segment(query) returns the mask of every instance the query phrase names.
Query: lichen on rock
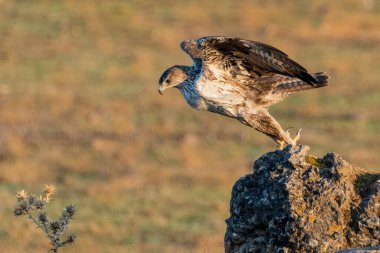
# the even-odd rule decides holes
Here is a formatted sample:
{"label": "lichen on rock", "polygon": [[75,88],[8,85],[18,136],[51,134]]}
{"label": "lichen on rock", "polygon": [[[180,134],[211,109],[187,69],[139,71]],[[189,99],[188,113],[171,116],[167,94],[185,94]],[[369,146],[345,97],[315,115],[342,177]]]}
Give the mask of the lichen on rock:
{"label": "lichen on rock", "polygon": [[233,187],[230,208],[231,215],[227,221],[227,230],[225,236],[225,252],[230,253],[267,252],[334,252],[341,249],[374,246],[380,244],[380,174],[367,170],[352,166],[338,155],[331,153],[320,159],[308,155],[309,147],[300,145],[296,146],[289,145],[283,150],[279,150],[265,154],[254,163],[254,172],[239,179]]}

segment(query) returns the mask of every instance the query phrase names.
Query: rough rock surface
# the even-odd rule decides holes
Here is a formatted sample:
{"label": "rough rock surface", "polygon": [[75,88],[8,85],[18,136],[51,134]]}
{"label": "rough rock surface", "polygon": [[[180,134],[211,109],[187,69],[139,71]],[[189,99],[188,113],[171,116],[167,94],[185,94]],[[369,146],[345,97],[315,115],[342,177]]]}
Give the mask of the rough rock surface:
{"label": "rough rock surface", "polygon": [[380,174],[375,172],[352,166],[345,161],[338,155],[331,153],[320,159],[308,155],[308,146],[288,146],[284,150],[267,153],[254,162],[254,172],[239,179],[233,187],[230,208],[230,218],[226,220],[227,226],[225,237],[225,252],[230,253],[267,252],[335,252],[339,250],[357,247],[366,247],[380,245]]}

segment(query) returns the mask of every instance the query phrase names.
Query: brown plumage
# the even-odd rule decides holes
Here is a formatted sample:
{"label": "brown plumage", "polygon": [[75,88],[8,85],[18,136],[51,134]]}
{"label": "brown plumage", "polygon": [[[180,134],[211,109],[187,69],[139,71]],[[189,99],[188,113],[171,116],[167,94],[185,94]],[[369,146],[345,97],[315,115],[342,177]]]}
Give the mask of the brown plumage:
{"label": "brown plumage", "polygon": [[258,42],[231,37],[212,37],[203,37],[197,40],[189,40],[182,42],[179,46],[193,59],[193,66],[174,66],[165,71],[159,81],[159,90],[161,94],[165,89],[174,87],[179,89],[190,106],[198,110],[205,110],[238,119],[242,123],[251,127],[269,136],[282,146],[286,144],[294,144],[299,137],[299,131],[295,139],[290,138],[289,133],[283,130],[277,121],[268,113],[267,108],[271,105],[279,102],[291,93],[326,86],[329,78],[325,73],[310,73],[303,67],[291,59],[283,52],[271,46]]}

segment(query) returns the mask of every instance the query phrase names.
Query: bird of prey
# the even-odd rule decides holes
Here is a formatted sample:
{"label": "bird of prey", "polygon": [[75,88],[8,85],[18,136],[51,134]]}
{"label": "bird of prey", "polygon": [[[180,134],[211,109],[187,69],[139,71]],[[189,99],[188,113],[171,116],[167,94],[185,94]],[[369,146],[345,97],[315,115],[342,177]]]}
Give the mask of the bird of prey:
{"label": "bird of prey", "polygon": [[166,70],[159,79],[158,93],[162,94],[164,90],[173,87],[179,89],[187,102],[193,109],[204,110],[235,118],[242,123],[255,129],[265,134],[271,138],[282,148],[287,144],[295,145],[300,136],[300,129],[293,139],[268,112],[268,107],[281,101],[290,94],[300,91],[323,87],[327,85],[329,76],[322,72],[310,73],[298,63],[289,58],[287,54],[274,47],[258,42],[233,37],[209,36],[193,40],[183,41],[179,46],[193,59],[193,66],[176,65]]}

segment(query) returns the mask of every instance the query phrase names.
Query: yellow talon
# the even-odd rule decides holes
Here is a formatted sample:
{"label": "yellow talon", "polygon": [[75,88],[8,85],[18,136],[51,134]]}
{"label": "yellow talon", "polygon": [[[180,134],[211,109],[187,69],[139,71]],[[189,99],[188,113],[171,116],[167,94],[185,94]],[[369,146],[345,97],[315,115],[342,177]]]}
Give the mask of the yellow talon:
{"label": "yellow talon", "polygon": [[290,131],[288,131],[294,127],[289,127],[286,129],[286,133],[290,138]]}
{"label": "yellow talon", "polygon": [[[299,129],[297,132],[296,136],[292,139],[291,139],[293,143],[292,144],[292,145],[296,145],[297,142],[300,138],[302,129]],[[279,149],[279,150],[283,150],[285,147],[287,143],[283,140],[282,141],[278,141]],[[290,133],[289,130],[291,128],[286,129],[286,132],[289,137],[290,137]]]}
{"label": "yellow talon", "polygon": [[298,140],[299,140],[301,135],[300,136],[302,129],[299,129],[297,132],[297,133],[293,140],[295,144],[296,144]]}
{"label": "yellow talon", "polygon": [[[297,132],[296,136],[291,140],[295,143],[293,144],[296,145],[297,141],[300,139],[301,135],[302,128],[301,130],[300,128]],[[289,129],[293,128],[291,127],[289,128],[288,129],[287,127],[286,132],[290,138],[290,134]]]}

